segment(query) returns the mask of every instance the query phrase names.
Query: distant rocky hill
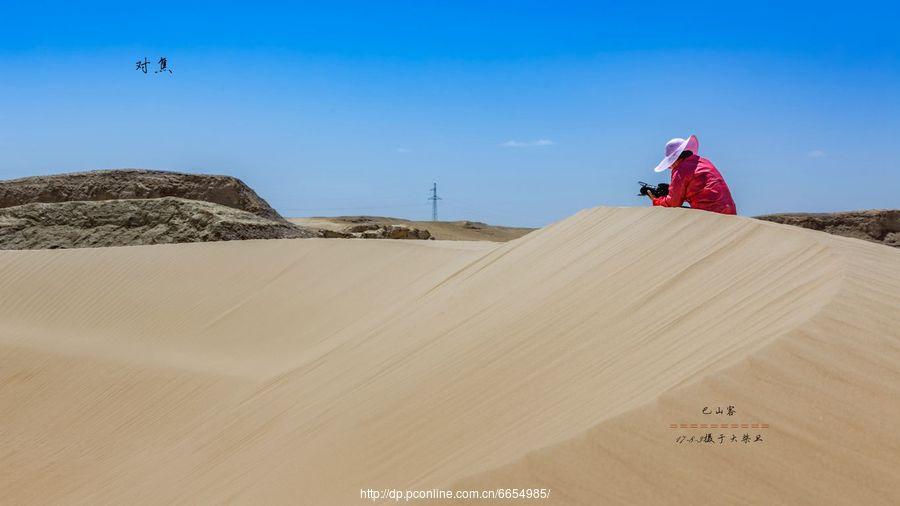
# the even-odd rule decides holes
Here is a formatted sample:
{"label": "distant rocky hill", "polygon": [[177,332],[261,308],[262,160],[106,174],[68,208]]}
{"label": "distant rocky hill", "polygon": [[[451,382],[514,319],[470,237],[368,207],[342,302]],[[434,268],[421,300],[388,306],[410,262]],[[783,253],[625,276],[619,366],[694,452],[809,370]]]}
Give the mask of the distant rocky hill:
{"label": "distant rocky hill", "polygon": [[399,218],[374,216],[341,216],[333,217],[288,218],[291,223],[320,230],[323,237],[368,237],[414,239],[424,239],[503,242],[519,238],[535,230],[531,228],[497,226],[480,222],[466,221],[418,221]]}
{"label": "distant rocky hill", "polygon": [[0,249],[48,249],[256,239],[314,237],[317,231],[289,223],[242,181],[233,177],[134,169],[124,169],[37,176],[0,182]]}
{"label": "distant rocky hill", "polygon": [[900,210],[867,210],[859,211],[828,213],[790,213],[766,215],[755,217],[758,219],[822,231],[833,234],[875,242],[895,247],[900,247]]}
{"label": "distant rocky hill", "polygon": [[434,239],[428,230],[396,224],[376,223],[365,223],[347,227],[342,230],[334,230],[331,228],[323,228],[319,230],[319,236],[325,238],[351,238],[374,239],[402,239],[425,240]]}
{"label": "distant rocky hill", "polygon": [[117,246],[252,239],[267,239],[313,237],[316,232],[278,220],[267,219],[248,212],[208,202],[171,197],[150,199],[127,199],[42,203],[33,203],[0,209],[0,249],[45,249]]}
{"label": "distant rocky hill", "polygon": [[238,179],[230,176],[180,173],[154,170],[132,169],[121,169],[61,174],[45,176],[36,176],[4,181],[0,181],[0,208],[9,207],[32,203],[47,203],[77,201],[96,201],[120,199],[146,199],[166,197],[176,197],[193,200],[210,202],[245,211],[270,220],[283,220],[281,216],[249,187]]}

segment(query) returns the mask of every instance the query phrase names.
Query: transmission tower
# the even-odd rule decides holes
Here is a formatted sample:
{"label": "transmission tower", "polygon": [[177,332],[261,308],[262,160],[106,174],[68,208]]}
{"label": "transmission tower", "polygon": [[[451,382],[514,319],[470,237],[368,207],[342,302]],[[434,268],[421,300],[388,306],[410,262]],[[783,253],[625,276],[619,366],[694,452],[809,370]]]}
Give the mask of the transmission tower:
{"label": "transmission tower", "polygon": [[432,221],[437,221],[438,217],[438,212],[437,201],[442,199],[437,195],[436,183],[434,183],[431,192],[431,196],[427,199],[432,201]]}

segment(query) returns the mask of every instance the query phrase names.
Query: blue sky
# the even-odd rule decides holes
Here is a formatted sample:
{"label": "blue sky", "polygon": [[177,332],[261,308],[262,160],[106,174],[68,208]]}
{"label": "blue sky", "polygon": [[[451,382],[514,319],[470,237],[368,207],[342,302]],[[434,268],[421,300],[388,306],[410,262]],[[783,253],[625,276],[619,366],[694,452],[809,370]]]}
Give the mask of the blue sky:
{"label": "blue sky", "polygon": [[[652,171],[668,138],[697,133],[703,154],[719,167],[732,189],[741,214],[900,207],[900,37],[896,28],[900,7],[886,2],[818,3],[726,3],[476,2],[339,2],[294,4],[206,2],[74,3],[0,2],[0,148],[4,154],[0,178],[100,168],[135,167],[230,174],[242,178],[286,216],[373,214],[429,218],[428,189],[435,180],[440,187],[442,219],[471,219],[501,224],[540,226],[595,205],[647,205],[635,196],[636,180],[663,181]],[[135,70],[136,59],[167,57],[174,74],[144,74]]]}

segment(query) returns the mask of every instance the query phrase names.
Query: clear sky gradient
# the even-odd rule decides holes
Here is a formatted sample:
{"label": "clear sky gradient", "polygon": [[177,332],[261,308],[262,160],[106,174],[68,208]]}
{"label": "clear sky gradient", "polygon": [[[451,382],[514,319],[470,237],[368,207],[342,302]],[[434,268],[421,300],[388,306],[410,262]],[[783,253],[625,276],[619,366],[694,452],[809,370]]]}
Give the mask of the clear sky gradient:
{"label": "clear sky gradient", "polygon": [[[669,177],[652,173],[668,138],[696,133],[703,154],[719,167],[731,187],[741,214],[900,207],[900,8],[896,3],[642,2],[331,2],[315,4],[148,2],[1,2],[0,12],[0,150],[0,178],[104,168],[136,167],[229,174],[245,181],[287,216],[367,214],[430,218],[429,187],[438,182],[441,219],[470,219],[510,225],[540,226],[595,205],[648,205],[636,195],[636,180],[659,182]],[[174,74],[153,74],[160,56],[166,56]],[[134,62],[145,57],[152,62],[148,74],[136,71]]]}

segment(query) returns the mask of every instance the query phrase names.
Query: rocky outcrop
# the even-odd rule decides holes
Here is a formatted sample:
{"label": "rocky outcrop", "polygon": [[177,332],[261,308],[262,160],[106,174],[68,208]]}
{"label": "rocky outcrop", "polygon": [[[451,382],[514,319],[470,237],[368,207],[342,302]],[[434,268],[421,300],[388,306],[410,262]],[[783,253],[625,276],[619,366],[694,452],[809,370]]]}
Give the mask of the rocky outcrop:
{"label": "rocky outcrop", "polygon": [[425,229],[421,229],[403,226],[404,225],[389,225],[383,229],[386,237],[390,239],[405,239],[428,240],[433,239],[433,238],[429,231]]}
{"label": "rocky outcrop", "polygon": [[319,237],[330,238],[352,238],[375,239],[392,239],[425,240],[434,239],[428,230],[393,224],[365,223],[348,227],[341,231],[328,230],[324,229],[319,230]]}
{"label": "rocky outcrop", "polygon": [[41,249],[74,248],[256,239],[269,239],[314,237],[317,232],[281,221],[267,219],[252,213],[213,203],[172,197],[152,199],[130,199],[41,203],[33,203],[0,209],[0,249]]}
{"label": "rocky outcrop", "polygon": [[830,213],[793,213],[758,216],[758,219],[822,231],[833,234],[875,242],[895,247],[900,247],[900,210],[867,210],[861,211]]}
{"label": "rocky outcrop", "polygon": [[30,177],[0,182],[0,208],[10,207],[33,203],[50,203],[74,201],[100,201],[118,199],[146,199],[166,197],[174,197],[209,202],[245,211],[266,219],[284,221],[281,216],[249,187],[237,178],[228,176],[181,173],[138,169],[108,170]]}
{"label": "rocky outcrop", "polygon": [[328,229],[318,229],[317,236],[323,238],[353,238],[353,235],[345,232],[332,230]]}

